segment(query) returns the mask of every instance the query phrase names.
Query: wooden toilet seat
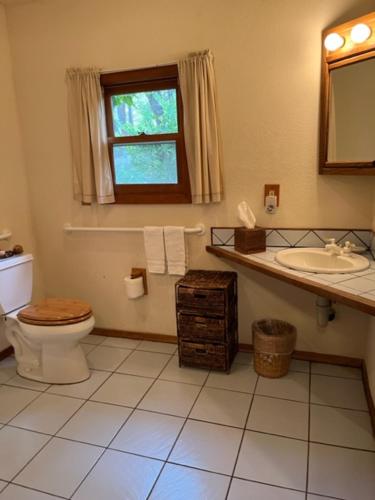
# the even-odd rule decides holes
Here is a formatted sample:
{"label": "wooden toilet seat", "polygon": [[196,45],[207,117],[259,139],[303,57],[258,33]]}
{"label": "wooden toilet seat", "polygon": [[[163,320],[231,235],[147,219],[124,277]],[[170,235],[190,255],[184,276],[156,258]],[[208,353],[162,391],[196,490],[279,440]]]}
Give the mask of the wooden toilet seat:
{"label": "wooden toilet seat", "polygon": [[90,318],[92,314],[91,306],[87,303],[80,300],[57,298],[49,298],[51,299],[46,299],[34,305],[31,305],[20,311],[17,316],[19,321],[33,325],[48,326],[53,326],[73,324],[78,323]]}

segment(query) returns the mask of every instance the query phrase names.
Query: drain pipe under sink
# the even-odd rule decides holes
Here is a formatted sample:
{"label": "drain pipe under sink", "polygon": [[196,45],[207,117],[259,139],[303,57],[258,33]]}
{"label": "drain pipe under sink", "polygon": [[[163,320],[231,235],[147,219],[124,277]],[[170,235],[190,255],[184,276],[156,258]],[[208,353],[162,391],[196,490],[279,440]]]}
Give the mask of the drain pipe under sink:
{"label": "drain pipe under sink", "polygon": [[317,296],[316,302],[317,322],[320,327],[326,327],[329,321],[334,321],[336,313],[332,306],[332,301],[324,297]]}

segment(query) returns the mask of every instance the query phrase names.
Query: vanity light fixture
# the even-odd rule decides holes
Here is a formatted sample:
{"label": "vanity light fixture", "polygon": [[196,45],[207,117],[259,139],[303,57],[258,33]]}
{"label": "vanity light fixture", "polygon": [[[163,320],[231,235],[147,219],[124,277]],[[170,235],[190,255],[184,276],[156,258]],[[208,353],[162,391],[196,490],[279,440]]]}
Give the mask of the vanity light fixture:
{"label": "vanity light fixture", "polygon": [[372,30],[371,29],[368,25],[363,23],[358,23],[360,24],[357,24],[352,28],[350,36],[352,41],[357,44],[365,42],[371,35]]}
{"label": "vanity light fixture", "polygon": [[344,45],[345,41],[344,37],[335,32],[327,35],[324,41],[324,45],[327,50],[332,51],[338,50],[340,48]]}

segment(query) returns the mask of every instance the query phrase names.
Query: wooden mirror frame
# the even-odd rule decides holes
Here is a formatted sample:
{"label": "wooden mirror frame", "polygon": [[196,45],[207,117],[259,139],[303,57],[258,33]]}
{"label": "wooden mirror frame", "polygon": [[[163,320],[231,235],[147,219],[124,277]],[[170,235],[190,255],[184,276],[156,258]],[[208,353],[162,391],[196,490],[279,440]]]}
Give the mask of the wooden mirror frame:
{"label": "wooden mirror frame", "polygon": [[[322,63],[321,86],[320,141],[319,164],[319,173],[329,175],[375,175],[375,162],[371,161],[355,162],[350,161],[346,162],[327,162],[328,148],[328,139],[329,117],[331,82],[331,70],[368,59],[375,58],[375,12],[366,15],[337,26],[324,30],[322,36]],[[356,44],[352,41],[350,36],[351,30],[355,25],[360,23],[364,23],[372,29],[370,37],[365,42]],[[343,37],[345,41],[342,47],[334,51],[327,50],[324,45],[324,39],[331,33],[337,33]]]}

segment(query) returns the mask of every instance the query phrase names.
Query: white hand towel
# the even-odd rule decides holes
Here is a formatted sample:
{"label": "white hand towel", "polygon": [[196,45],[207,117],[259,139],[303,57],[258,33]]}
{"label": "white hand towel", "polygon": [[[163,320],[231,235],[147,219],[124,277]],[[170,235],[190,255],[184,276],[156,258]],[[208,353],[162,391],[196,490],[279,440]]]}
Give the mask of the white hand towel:
{"label": "white hand towel", "polygon": [[185,275],[187,267],[187,255],[185,247],[185,238],[184,227],[165,226],[164,229],[164,235],[166,254],[167,259],[168,273],[172,275]]}
{"label": "white hand towel", "polygon": [[165,253],[163,233],[163,227],[155,226],[144,227],[144,241],[146,257],[148,269],[150,273],[163,274],[165,273],[166,266],[165,265]]}

